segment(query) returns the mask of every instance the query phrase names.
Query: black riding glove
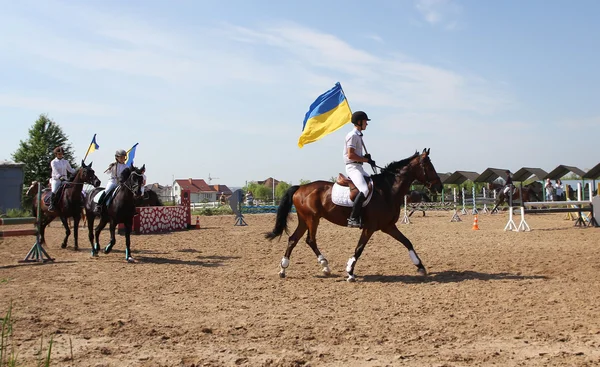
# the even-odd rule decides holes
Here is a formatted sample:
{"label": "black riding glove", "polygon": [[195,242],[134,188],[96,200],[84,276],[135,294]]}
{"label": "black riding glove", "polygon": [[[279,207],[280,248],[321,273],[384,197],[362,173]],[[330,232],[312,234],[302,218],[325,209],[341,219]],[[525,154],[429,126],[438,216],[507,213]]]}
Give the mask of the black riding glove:
{"label": "black riding glove", "polygon": [[371,157],[371,155],[367,153],[363,157],[367,159],[368,159],[367,163],[372,166],[375,166],[375,162]]}

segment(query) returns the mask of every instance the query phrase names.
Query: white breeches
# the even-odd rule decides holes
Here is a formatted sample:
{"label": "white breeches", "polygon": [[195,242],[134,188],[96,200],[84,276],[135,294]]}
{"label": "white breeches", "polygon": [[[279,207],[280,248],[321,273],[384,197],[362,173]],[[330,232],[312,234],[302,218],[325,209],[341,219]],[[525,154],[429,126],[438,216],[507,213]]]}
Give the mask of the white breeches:
{"label": "white breeches", "polygon": [[354,164],[346,164],[346,171],[347,175],[358,189],[361,192],[366,196],[368,195],[368,186],[364,177],[369,175],[365,173],[362,165]]}
{"label": "white breeches", "polygon": [[105,191],[108,192],[108,191],[113,189],[114,187],[118,186],[118,184],[115,179],[113,181],[112,179],[108,181]]}
{"label": "white breeches", "polygon": [[51,189],[52,193],[56,193],[58,189],[59,189],[61,185],[61,181],[56,179],[51,179]]}

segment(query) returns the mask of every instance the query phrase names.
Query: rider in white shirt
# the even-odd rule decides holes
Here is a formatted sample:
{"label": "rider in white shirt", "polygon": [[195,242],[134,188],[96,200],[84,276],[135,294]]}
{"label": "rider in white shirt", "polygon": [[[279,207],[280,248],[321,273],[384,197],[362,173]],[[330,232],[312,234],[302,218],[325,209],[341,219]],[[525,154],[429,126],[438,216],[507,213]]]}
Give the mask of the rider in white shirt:
{"label": "rider in white shirt", "polygon": [[363,132],[366,128],[370,120],[365,112],[361,111],[357,111],[353,113],[351,121],[355,126],[353,130],[346,135],[343,156],[347,175],[352,181],[359,191],[360,191],[354,202],[350,218],[348,218],[348,227],[356,228],[361,226],[361,214],[362,206],[368,194],[368,185],[364,176],[370,177],[364,170],[362,164],[366,162],[374,166],[375,162],[371,158],[370,154],[363,155],[363,149],[364,145],[362,140]]}
{"label": "rider in white shirt", "polygon": [[51,195],[50,204],[48,208],[49,211],[54,211],[55,209],[56,193],[62,184],[62,182],[67,180],[67,172],[74,173],[75,171],[71,166],[69,162],[64,158],[64,151],[62,147],[56,147],[53,151],[56,157],[56,158],[51,161],[51,170],[52,170],[50,182],[51,184]]}
{"label": "rider in white shirt", "polygon": [[121,174],[126,167],[125,163],[127,152],[121,149],[116,151],[115,156],[115,162],[111,163],[105,172],[110,175],[105,191],[102,194],[95,208],[95,214],[100,215],[106,200],[112,192],[119,184]]}

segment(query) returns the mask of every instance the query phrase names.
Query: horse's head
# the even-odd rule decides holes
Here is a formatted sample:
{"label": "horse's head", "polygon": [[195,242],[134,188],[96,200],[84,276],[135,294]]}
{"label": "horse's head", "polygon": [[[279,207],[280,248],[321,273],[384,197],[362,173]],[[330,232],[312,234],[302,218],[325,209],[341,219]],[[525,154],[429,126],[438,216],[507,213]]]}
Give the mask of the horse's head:
{"label": "horse's head", "polygon": [[416,180],[420,182],[428,188],[432,192],[442,192],[443,185],[429,157],[430,149],[424,149],[420,155],[416,152],[407,168],[411,170]]}
{"label": "horse's head", "polygon": [[85,164],[83,160],[82,159],[82,164],[80,169],[78,173],[79,177],[80,180],[85,183],[92,185],[96,187],[100,186],[101,182],[97,176],[96,177],[95,172],[92,168],[92,166],[93,162],[88,165]]}
{"label": "horse's head", "polygon": [[32,181],[32,182],[25,195],[28,196],[32,196],[37,193],[39,182],[37,181]]}
{"label": "horse's head", "polygon": [[142,196],[141,191],[143,184],[144,179],[143,176],[143,172],[145,168],[145,163],[141,168],[137,168],[133,166],[124,169],[121,174],[121,180],[124,184],[133,194],[136,199],[140,198]]}

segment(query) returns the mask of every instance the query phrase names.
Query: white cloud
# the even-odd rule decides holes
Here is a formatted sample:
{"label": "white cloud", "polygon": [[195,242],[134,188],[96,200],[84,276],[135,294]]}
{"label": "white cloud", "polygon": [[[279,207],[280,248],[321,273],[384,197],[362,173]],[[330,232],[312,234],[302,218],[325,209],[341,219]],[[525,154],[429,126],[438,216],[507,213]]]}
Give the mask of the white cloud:
{"label": "white cloud", "polygon": [[415,7],[427,22],[432,25],[439,25],[449,30],[452,30],[457,28],[459,24],[458,19],[462,12],[462,8],[452,0],[415,0]]}

